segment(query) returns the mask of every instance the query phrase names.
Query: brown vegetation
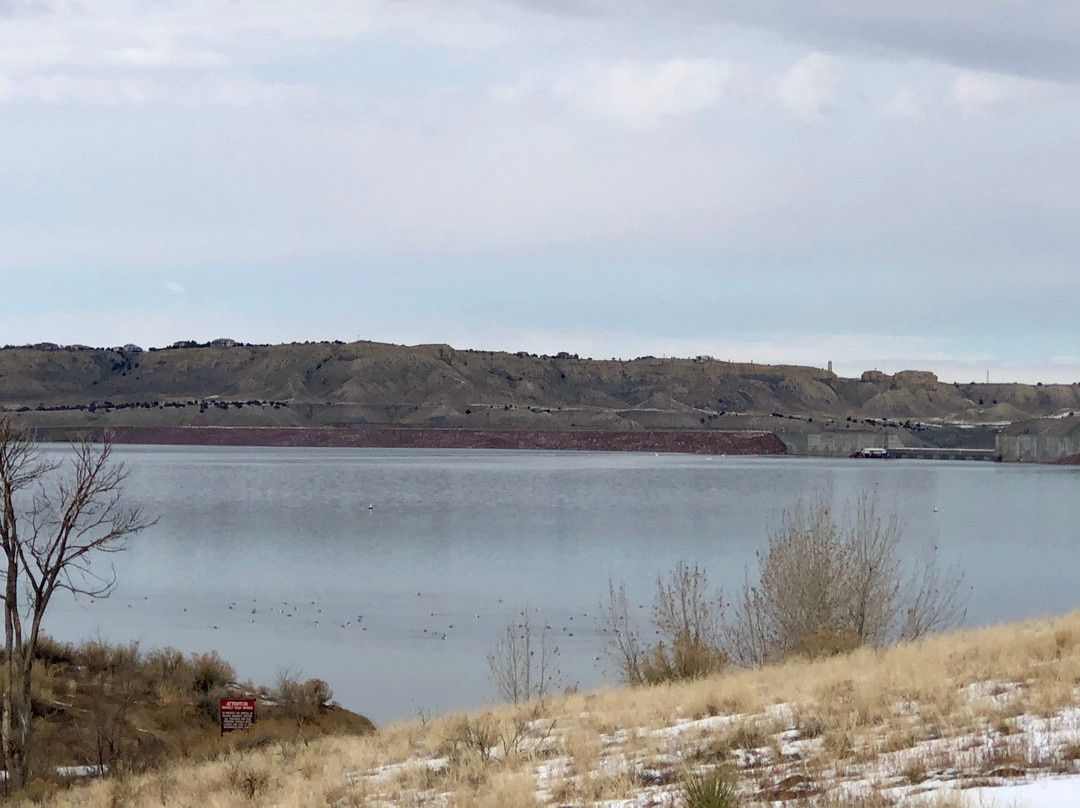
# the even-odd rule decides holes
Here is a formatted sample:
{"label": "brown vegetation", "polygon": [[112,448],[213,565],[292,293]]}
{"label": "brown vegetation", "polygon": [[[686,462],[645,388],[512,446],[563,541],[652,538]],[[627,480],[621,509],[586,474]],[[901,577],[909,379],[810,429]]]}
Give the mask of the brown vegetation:
{"label": "brown vegetation", "polygon": [[666,577],[657,577],[651,623],[660,639],[650,645],[643,640],[623,587],[610,580],[606,602],[601,603],[600,631],[607,639],[607,649],[627,684],[648,684],[697,678],[720,671],[731,661],[749,668],[779,661],[791,656],[821,657],[847,653],[863,645],[880,648],[901,640],[915,640],[962,624],[968,597],[960,567],[942,568],[934,546],[907,567],[899,555],[901,532],[896,516],[879,517],[873,499],[863,495],[845,520],[837,518],[825,502],[796,506],[770,536],[767,549],[760,554],[757,579],[749,579],[730,605],[719,591],[711,591],[705,569],[680,562]]}
{"label": "brown vegetation", "polygon": [[965,615],[969,591],[963,587],[963,574],[959,567],[941,568],[936,547],[931,546],[906,570],[900,556],[900,527],[896,515],[880,516],[872,499],[863,494],[846,519],[836,517],[825,501],[807,507],[801,504],[785,516],[781,526],[771,534],[766,551],[760,555],[757,581],[748,581],[735,600],[727,635],[729,655],[742,665],[759,665],[799,653],[815,656],[845,652],[864,644],[879,648],[900,640],[913,640],[960,625]]}
{"label": "brown vegetation", "polygon": [[960,787],[1000,784],[1043,774],[1079,773],[1075,727],[1080,671],[1080,612],[1060,618],[940,636],[879,651],[864,646],[850,654],[814,661],[793,658],[758,670],[728,669],[720,675],[672,684],[580,694],[391,726],[368,736],[214,744],[211,753],[149,771],[106,778],[51,795],[44,803],[55,808],[150,805],[281,806],[444,805],[452,808],[585,805],[638,806],[677,804],[689,780],[697,779],[704,799],[730,781],[740,804],[877,808],[911,804],[921,794],[931,806],[961,806]]}
{"label": "brown vegetation", "polygon": [[[235,683],[235,670],[214,652],[185,655],[171,648],[142,652],[137,643],[115,646],[93,641],[76,646],[43,637],[37,648],[33,681],[34,741],[28,763],[31,777],[39,780],[37,791],[72,780],[72,775],[56,774],[72,767],[102,773],[116,774],[150,770],[181,758],[206,758],[283,742],[305,740],[330,732],[366,733],[374,730],[370,722],[331,703],[332,694],[326,683],[316,679],[301,682],[284,675],[273,690]],[[219,739],[218,700],[228,696],[257,697],[258,721],[253,730]]]}
{"label": "brown vegetation", "polygon": [[69,464],[49,462],[40,452],[31,434],[7,417],[0,417],[0,550],[3,554],[4,668],[0,731],[8,785],[17,789],[26,785],[30,764],[33,715],[31,693],[42,620],[55,593],[61,591],[101,598],[111,593],[115,581],[111,569],[102,571],[100,557],[123,549],[125,541],[155,523],[136,509],[122,505],[123,466],[110,461],[111,445],[106,441],[97,446],[85,442],[73,446]]}

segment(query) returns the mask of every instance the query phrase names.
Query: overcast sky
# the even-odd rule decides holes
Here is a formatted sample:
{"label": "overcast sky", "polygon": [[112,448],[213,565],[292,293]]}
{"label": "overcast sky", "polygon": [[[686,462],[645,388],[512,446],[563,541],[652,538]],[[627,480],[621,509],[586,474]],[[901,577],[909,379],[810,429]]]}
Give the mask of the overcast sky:
{"label": "overcast sky", "polygon": [[251,342],[357,339],[625,358],[646,354],[812,364],[853,376],[866,369],[930,368],[948,381],[1080,381],[1080,5],[1074,0],[910,0],[901,4],[868,0],[393,0],[0,0],[0,343],[160,344],[225,336]]}

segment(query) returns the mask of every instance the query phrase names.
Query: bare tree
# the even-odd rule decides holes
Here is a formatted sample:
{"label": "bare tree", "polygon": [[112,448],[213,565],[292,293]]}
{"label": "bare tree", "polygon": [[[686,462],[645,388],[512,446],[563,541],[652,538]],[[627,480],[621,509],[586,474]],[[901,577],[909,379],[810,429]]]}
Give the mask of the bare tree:
{"label": "bare tree", "polygon": [[762,593],[758,587],[751,585],[748,571],[743,588],[737,598],[731,605],[729,613],[729,622],[725,629],[725,650],[733,663],[748,667],[756,667],[766,664],[770,655],[770,630],[766,619]]}
{"label": "bare tree", "polygon": [[110,594],[115,585],[115,573],[110,565],[107,571],[92,565],[97,556],[122,550],[128,538],[154,524],[137,509],[122,506],[122,484],[126,476],[122,464],[111,462],[112,447],[107,441],[96,445],[86,442],[73,445],[69,463],[53,462],[43,456],[32,433],[4,417],[0,421],[0,542],[4,563],[5,665],[0,730],[9,788],[18,789],[27,783],[31,728],[31,677],[43,617],[53,596],[59,590],[101,598]]}
{"label": "bare tree", "polygon": [[652,623],[661,638],[652,649],[643,668],[644,680],[649,683],[698,678],[718,671],[727,665],[727,656],[722,650],[722,618],[724,609],[720,591],[711,591],[706,570],[695,563],[692,567],[681,560],[669,573],[666,580],[658,576],[652,614]]}
{"label": "bare tree", "polygon": [[900,633],[900,640],[912,640],[959,625],[965,619],[970,588],[965,589],[963,571],[955,564],[943,569],[939,566],[940,554],[936,545],[928,548],[917,562],[907,586],[908,595],[904,610],[904,620]]}
{"label": "bare tree", "polygon": [[630,606],[625,590],[625,583],[621,583],[617,589],[609,575],[609,589],[607,601],[600,604],[601,612],[598,629],[606,636],[605,649],[609,658],[619,667],[623,680],[630,684],[642,684],[644,680],[643,670],[646,652],[630,614]]}
{"label": "bare tree", "polygon": [[607,635],[607,654],[619,665],[624,680],[633,684],[648,684],[671,680],[696,678],[718,671],[728,663],[722,648],[723,604],[719,591],[711,591],[705,568],[680,562],[665,577],[657,576],[651,621],[660,639],[652,646],[643,644],[633,623],[624,584],[616,589],[609,577],[608,603],[602,605],[601,632]]}
{"label": "bare tree", "polygon": [[522,622],[508,624],[493,653],[487,657],[491,677],[500,696],[508,702],[518,703],[534,699],[542,699],[551,694],[558,685],[560,675],[557,664],[559,649],[552,643],[549,630],[545,626],[538,631],[532,626],[528,606],[521,612]]}

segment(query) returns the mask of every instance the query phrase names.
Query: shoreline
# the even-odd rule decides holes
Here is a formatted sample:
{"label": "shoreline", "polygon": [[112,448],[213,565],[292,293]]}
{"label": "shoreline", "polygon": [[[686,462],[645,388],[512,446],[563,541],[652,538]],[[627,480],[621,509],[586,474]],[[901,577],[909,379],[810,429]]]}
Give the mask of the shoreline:
{"label": "shoreline", "polygon": [[783,455],[788,453],[785,443],[772,432],[738,432],[642,430],[638,431],[473,429],[376,427],[371,428],[319,427],[228,427],[206,426],[158,427],[118,426],[85,430],[55,427],[36,430],[42,441],[60,441],[83,435],[99,441],[106,433],[114,444],[155,445],[373,448],[435,448],[659,452],[712,455]]}

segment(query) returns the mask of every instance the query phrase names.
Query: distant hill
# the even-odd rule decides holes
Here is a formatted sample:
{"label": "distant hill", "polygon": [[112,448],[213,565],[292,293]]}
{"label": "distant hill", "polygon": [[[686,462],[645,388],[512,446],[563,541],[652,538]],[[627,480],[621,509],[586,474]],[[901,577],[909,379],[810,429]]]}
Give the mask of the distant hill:
{"label": "distant hill", "polygon": [[133,345],[108,349],[44,344],[0,349],[0,407],[40,427],[161,426],[384,426],[509,429],[773,429],[805,430],[865,428],[889,423],[913,431],[949,423],[988,424],[1061,415],[1080,408],[1080,385],[944,384],[928,371],[905,371],[891,376],[871,370],[854,380],[814,367],[728,363],[705,357],[682,359],[643,357],[628,361],[586,359],[564,353],[553,356],[454,349],[447,345],[404,346],[371,342],[251,345],[221,339],[209,344],[184,343],[145,352]]}

